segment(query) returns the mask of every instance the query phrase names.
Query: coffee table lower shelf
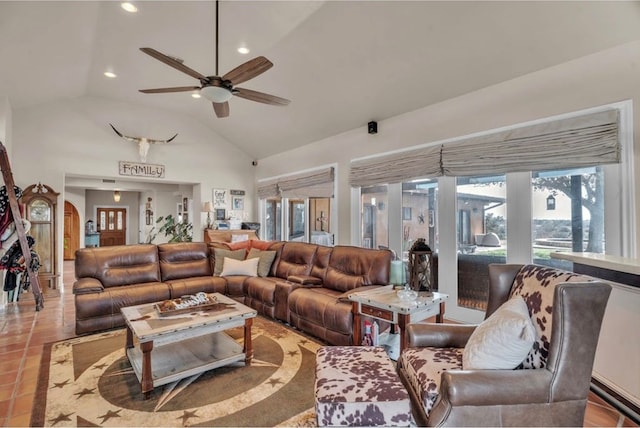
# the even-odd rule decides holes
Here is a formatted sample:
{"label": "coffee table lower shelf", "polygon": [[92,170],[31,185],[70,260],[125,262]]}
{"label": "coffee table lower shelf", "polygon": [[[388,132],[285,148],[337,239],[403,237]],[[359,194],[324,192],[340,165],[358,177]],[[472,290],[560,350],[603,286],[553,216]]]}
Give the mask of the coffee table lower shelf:
{"label": "coffee table lower shelf", "polygon": [[[149,352],[150,356],[151,375],[153,388],[238,361],[246,361],[246,356],[241,345],[224,332],[219,332],[188,339],[155,347]],[[144,353],[141,345],[126,349],[127,356],[139,381],[143,384],[143,369]]]}

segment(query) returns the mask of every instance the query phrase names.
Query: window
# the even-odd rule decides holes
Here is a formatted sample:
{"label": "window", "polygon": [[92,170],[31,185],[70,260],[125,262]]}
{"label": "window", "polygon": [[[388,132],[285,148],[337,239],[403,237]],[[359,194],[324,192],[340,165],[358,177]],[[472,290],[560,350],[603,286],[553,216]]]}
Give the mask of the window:
{"label": "window", "polygon": [[264,216],[265,230],[264,240],[282,240],[281,225],[282,219],[281,204],[281,200],[278,198],[270,198],[265,201],[265,212]]}
{"label": "window", "polygon": [[403,256],[405,256],[417,238],[423,238],[434,253],[437,248],[437,233],[436,220],[437,206],[436,206],[438,186],[437,179],[423,179],[402,183],[402,201],[403,211],[402,224],[403,242],[402,244]]}
{"label": "window", "polygon": [[304,241],[305,233],[305,222],[306,212],[304,200],[288,200],[289,208],[289,233],[288,240],[293,241]]}
{"label": "window", "polygon": [[388,222],[388,208],[387,185],[381,185],[379,186],[370,186],[361,188],[361,213],[362,217],[361,246],[365,248],[389,247]]}
{"label": "window", "polygon": [[532,173],[533,201],[533,235],[532,239],[533,249],[533,259],[535,263],[567,269],[571,269],[571,262],[550,258],[550,252],[563,251],[605,253],[604,202],[604,175],[602,167],[593,167],[580,169],[537,172]]}
{"label": "window", "polygon": [[332,202],[334,191],[334,167],[324,167],[308,171],[264,180],[258,183],[258,195],[261,200],[262,211],[262,220],[265,225],[266,239],[277,240],[288,240],[314,243],[329,246],[334,244],[334,236],[331,231],[332,211]]}
{"label": "window", "polygon": [[464,307],[485,310],[487,304],[489,283],[488,268],[489,263],[506,263],[506,176],[486,176],[484,177],[457,177],[457,224],[456,229],[458,261],[458,305]]}

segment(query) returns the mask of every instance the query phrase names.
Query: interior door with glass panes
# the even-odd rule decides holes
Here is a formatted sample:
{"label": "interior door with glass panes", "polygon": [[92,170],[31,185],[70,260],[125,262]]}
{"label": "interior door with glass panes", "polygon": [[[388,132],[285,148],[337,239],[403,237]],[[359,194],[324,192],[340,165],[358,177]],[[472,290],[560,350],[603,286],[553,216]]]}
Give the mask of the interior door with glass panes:
{"label": "interior door with glass panes", "polygon": [[98,230],[100,233],[100,246],[102,246],[126,245],[126,209],[122,208],[97,208]]}

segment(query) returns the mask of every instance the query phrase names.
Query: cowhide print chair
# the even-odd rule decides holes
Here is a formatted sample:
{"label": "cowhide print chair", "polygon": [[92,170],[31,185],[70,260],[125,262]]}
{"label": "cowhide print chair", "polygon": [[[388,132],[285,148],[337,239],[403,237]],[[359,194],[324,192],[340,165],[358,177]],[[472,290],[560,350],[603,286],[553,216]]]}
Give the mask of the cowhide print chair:
{"label": "cowhide print chair", "polygon": [[556,269],[535,265],[495,264],[489,266],[490,282],[488,304],[485,321],[505,303],[523,299],[526,306],[521,308],[523,322],[531,324],[530,344],[524,350],[526,357],[511,369],[463,369],[464,349],[477,326],[445,324],[411,324],[406,330],[408,346],[402,353],[398,361],[399,374],[410,394],[415,421],[420,426],[582,426],[596,348],[603,316],[611,287],[592,278]]}

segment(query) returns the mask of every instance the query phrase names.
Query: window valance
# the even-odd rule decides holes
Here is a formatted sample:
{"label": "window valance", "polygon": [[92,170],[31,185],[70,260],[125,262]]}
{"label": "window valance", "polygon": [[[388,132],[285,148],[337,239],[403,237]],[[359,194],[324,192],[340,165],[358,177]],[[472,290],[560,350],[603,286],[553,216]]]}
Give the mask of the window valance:
{"label": "window valance", "polygon": [[461,140],[451,144],[444,144],[442,151],[442,160],[443,174],[449,176],[467,176],[529,171],[577,168],[612,163],[619,163],[621,158],[618,134],[618,120],[619,112],[614,109],[587,115],[527,126],[506,131]]}
{"label": "window valance", "polygon": [[334,167],[318,170],[287,176],[263,182],[258,184],[258,194],[259,198],[264,198],[281,196],[290,198],[295,197],[305,198],[310,197],[333,197],[334,189]]}
{"label": "window valance", "polygon": [[418,177],[423,178],[437,177],[442,175],[441,162],[441,146],[435,146],[405,151],[351,162],[349,181],[352,187],[360,187],[384,183],[397,183]]}
{"label": "window valance", "polygon": [[261,199],[271,198],[280,196],[280,192],[278,188],[277,181],[273,180],[269,180],[258,184],[257,189],[258,197]]}
{"label": "window valance", "polygon": [[361,160],[352,161],[349,178],[351,186],[360,187],[384,183],[397,183],[417,178],[426,178],[442,176],[465,176],[499,174],[516,172],[576,168],[621,162],[619,135],[619,112],[616,108],[604,111],[530,125],[480,136],[471,137],[444,144],[378,156]]}

